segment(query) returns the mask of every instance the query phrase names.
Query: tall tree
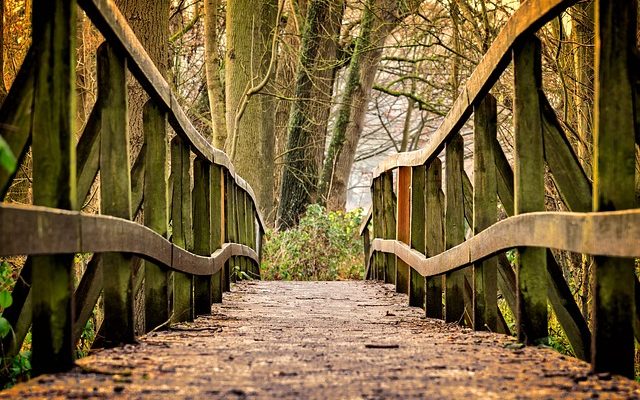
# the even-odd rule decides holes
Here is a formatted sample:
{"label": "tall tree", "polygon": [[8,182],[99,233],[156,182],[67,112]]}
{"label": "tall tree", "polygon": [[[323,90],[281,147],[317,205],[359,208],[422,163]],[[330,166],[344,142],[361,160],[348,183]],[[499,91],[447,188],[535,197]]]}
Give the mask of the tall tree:
{"label": "tall tree", "polygon": [[205,67],[207,91],[212,122],[213,144],[217,149],[223,149],[227,138],[227,131],[225,113],[224,92],[221,79],[222,69],[221,60],[219,55],[220,47],[219,39],[220,35],[219,28],[218,13],[220,6],[220,0],[204,0],[204,6],[205,16],[204,21]]}
{"label": "tall tree", "polygon": [[226,15],[225,96],[227,132],[229,136],[225,148],[230,155],[237,171],[254,189],[261,211],[266,215],[270,215],[273,209],[274,157],[274,116],[275,104],[272,98],[259,94],[267,87],[271,76],[274,72],[278,6],[277,0],[235,0],[227,2]]}

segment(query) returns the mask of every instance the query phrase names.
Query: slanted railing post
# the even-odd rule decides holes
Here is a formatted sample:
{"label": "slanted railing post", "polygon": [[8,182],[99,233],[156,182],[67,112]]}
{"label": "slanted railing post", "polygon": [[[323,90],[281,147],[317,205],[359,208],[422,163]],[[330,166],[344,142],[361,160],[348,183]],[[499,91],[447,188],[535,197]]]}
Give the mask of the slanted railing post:
{"label": "slanted railing post", "polygon": [[[177,246],[189,251],[193,250],[192,207],[190,145],[177,136],[172,139],[171,146],[172,201],[171,215],[172,227],[172,242]],[[173,274],[173,308],[171,312],[171,323],[187,321],[192,321],[195,315],[193,307],[193,276],[176,270]]]}
{"label": "slanted railing post", "polygon": [[[596,48],[595,111],[594,132],[593,211],[625,210],[637,207],[634,190],[635,164],[633,84],[638,72],[635,62],[637,18],[637,2],[629,0],[621,1],[599,0],[595,2],[596,28],[595,44]],[[594,333],[592,337],[592,365],[595,371],[606,371],[634,378],[634,345],[633,326],[635,305],[634,288],[634,259],[595,256],[594,261],[594,297],[592,303],[594,322]]]}
{"label": "slanted railing post", "polygon": [[[536,37],[532,36],[526,40],[519,43],[513,50],[515,88],[514,101],[515,165],[514,178],[515,182],[514,211],[515,215],[545,210],[544,162],[543,137],[539,93],[542,84],[541,75],[540,42]],[[546,248],[520,248],[516,275],[518,291],[517,312],[517,328],[519,340],[528,344],[533,344],[545,339],[548,335],[546,271]]]}
{"label": "slanted railing post", "polygon": [[[384,221],[384,230],[383,239],[395,239],[396,227],[396,216],[395,209],[396,197],[393,188],[393,175],[392,171],[386,171],[381,175],[382,181],[382,210]],[[385,254],[385,271],[384,275],[386,283],[396,284],[396,256],[392,254]],[[395,290],[399,290],[397,286]]]}
{"label": "slanted railing post", "polygon": [[[131,201],[131,183],[129,161],[129,131],[127,113],[126,60],[106,42],[97,49],[98,81],[98,100],[95,107],[101,107],[100,130],[100,154],[99,158],[100,178],[100,206],[102,214],[132,220]],[[120,253],[104,253],[102,257],[104,308],[104,341],[107,346],[114,346],[135,342],[134,320],[132,255]]]}
{"label": "slanted railing post", "polygon": [[[195,254],[208,257],[212,254],[212,213],[211,178],[211,166],[208,160],[201,157],[197,157],[194,162],[193,214],[193,232],[194,242],[193,249]],[[193,275],[193,283],[194,315],[206,315],[211,313],[211,276],[197,276]]]}
{"label": "slanted railing post", "polygon": [[[247,215],[246,192],[242,188],[238,187],[236,195],[237,201],[238,234],[238,243],[245,245],[247,245]],[[249,260],[245,257],[239,257],[239,264],[243,273],[248,274],[250,265]],[[240,277],[242,280],[243,276]]]}
{"label": "slanted railing post", "polygon": [[[224,172],[221,166],[217,165],[212,165],[210,170],[211,176],[211,251],[212,253],[221,248],[224,241]],[[224,286],[224,268],[211,276],[211,301],[214,303],[221,303]]]}
{"label": "slanted railing post", "polygon": [[[410,244],[411,228],[411,167],[401,167],[398,169],[397,190],[397,221],[396,226],[395,239],[406,244]],[[409,293],[409,266],[400,259],[396,259],[396,291],[402,293]]]}
{"label": "slanted railing post", "polygon": [[[425,238],[426,234],[425,225],[425,218],[426,206],[425,202],[426,196],[426,166],[422,165],[411,168],[411,186],[410,237],[410,243],[411,247],[424,254],[426,253],[426,243]],[[409,305],[422,308],[424,309],[426,296],[425,287],[425,278],[414,269],[410,267],[409,282]]]}
{"label": "slanted railing post", "polygon": [[[463,185],[462,175],[463,171],[464,142],[461,134],[456,134],[446,143],[445,156],[446,193],[445,220],[445,249],[447,250],[465,241]],[[464,309],[464,269],[445,274],[445,321],[463,323]]]}
{"label": "slanted railing post", "polygon": [[[255,205],[249,196],[247,194],[248,206],[248,212],[247,214],[249,219],[248,222],[248,244],[253,250],[257,252],[256,233],[256,212]],[[260,268],[259,263],[249,260],[251,267],[250,269],[252,278],[259,278],[260,274]]]}
{"label": "slanted railing post", "polygon": [[[496,171],[493,153],[493,144],[496,139],[497,131],[497,118],[496,101],[492,95],[488,94],[474,109],[474,153],[473,228],[474,236],[497,222],[497,194]],[[495,257],[473,264],[473,329],[481,330],[497,331],[498,310],[497,305],[497,261]]]}
{"label": "slanted railing post", "polygon": [[[223,200],[224,206],[224,243],[229,243],[233,241],[233,205],[232,201],[233,199],[232,190],[233,180],[229,172],[227,170],[224,174]],[[225,264],[223,274],[223,290],[227,292],[230,291],[232,259],[229,259]]]}
{"label": "slanted railing post", "polygon": [[[75,79],[75,50],[74,43],[76,23],[75,19],[76,3],[69,0],[52,0],[33,2],[33,45],[35,49],[34,98],[32,111],[33,201],[35,205],[73,210],[77,208],[76,200],[74,111]],[[73,282],[72,272],[73,254],[33,256],[32,308],[33,312],[32,339],[32,366],[35,375],[66,370],[72,367],[74,356],[72,328],[72,304]],[[65,238],[53,238],[60,241]]]}
{"label": "slanted railing post", "polygon": [[[442,185],[442,164],[439,158],[435,157],[434,159],[428,162],[426,174],[426,216],[425,220],[426,228],[426,256],[431,257],[440,254],[444,249],[444,234],[442,202],[440,196]],[[443,309],[442,304],[442,276],[435,276],[426,279],[426,316],[433,318],[442,318],[442,313]]]}
{"label": "slanted railing post", "polygon": [[[382,175],[373,179],[372,186],[372,208],[373,236],[375,238],[384,238],[385,223],[384,221],[383,204]],[[385,281],[385,262],[386,258],[385,255],[379,252],[374,252],[373,257],[373,267],[372,279],[376,280]]]}

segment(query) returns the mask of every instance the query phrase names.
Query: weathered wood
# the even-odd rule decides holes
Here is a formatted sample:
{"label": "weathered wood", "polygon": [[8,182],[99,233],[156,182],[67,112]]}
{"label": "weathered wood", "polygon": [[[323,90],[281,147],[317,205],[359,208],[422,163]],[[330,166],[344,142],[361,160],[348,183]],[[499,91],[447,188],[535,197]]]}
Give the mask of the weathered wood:
{"label": "weathered wood", "polygon": [[[397,218],[395,238],[404,243],[410,244],[411,232],[411,200],[412,196],[411,189],[411,167],[402,167],[398,169],[397,182],[397,210],[396,212]],[[396,262],[396,291],[402,293],[409,293],[409,266],[400,260]]]}
{"label": "weathered wood", "polygon": [[365,268],[363,279],[370,280],[374,279],[373,275],[373,271],[371,260],[371,253],[370,242],[371,244],[370,230],[367,228],[363,228],[365,229],[361,231],[361,235],[363,239],[363,261]]}
{"label": "weathered wood", "polygon": [[564,202],[570,210],[581,212],[586,212],[590,210],[592,205],[591,185],[579,161],[577,156],[563,130],[552,107],[545,96],[541,91],[540,100],[542,112],[544,156],[552,177]]}
{"label": "weathered wood", "polygon": [[[464,150],[464,142],[462,136],[459,134],[452,137],[446,146],[445,165],[446,186],[445,209],[445,249],[449,249],[463,242],[465,238],[464,209],[464,198],[465,192],[463,182],[464,166],[463,162]],[[463,293],[464,287],[464,271],[455,271],[446,275],[445,280],[445,321],[462,323],[465,305]]]}
{"label": "weathered wood", "polygon": [[531,33],[535,32],[547,22],[555,18],[568,7],[578,0],[540,0],[522,2],[497,35],[492,44],[474,70],[443,122],[433,134],[428,146],[419,150],[391,155],[381,162],[373,173],[374,178],[383,172],[402,166],[414,166],[421,165],[441,152],[446,142],[451,136],[460,131],[472,113],[473,105],[478,103],[485,96],[498,80],[511,60],[511,49],[524,37],[528,37]]}
{"label": "weathered wood", "polygon": [[74,293],[74,322],[73,331],[74,343],[78,343],[88,320],[93,312],[96,303],[102,291],[103,285],[103,269],[102,258],[103,254],[95,254],[89,262]]}
{"label": "weathered wood", "polygon": [[[226,242],[229,243],[237,242],[236,206],[235,201],[235,183],[230,175],[226,173],[225,188],[225,204],[226,228],[225,232]],[[236,279],[234,268],[236,264],[236,260],[231,258],[225,266],[225,272],[227,277],[227,281],[225,284],[225,289],[226,291],[230,290],[230,282],[235,282],[235,277]]]}
{"label": "weathered wood", "polygon": [[[211,182],[211,224],[212,228],[211,235],[211,250],[214,251],[221,248],[224,241],[224,173],[222,167],[215,165],[210,166]],[[211,276],[211,299],[212,303],[221,303],[224,288],[223,281],[223,272],[222,270]]]}
{"label": "weathered wood", "polygon": [[[514,49],[514,89],[515,172],[514,176],[515,196],[514,211],[516,215],[545,210],[544,195],[544,155],[540,100],[539,94],[542,86],[541,70],[540,41],[532,35]],[[519,249],[517,269],[518,295],[517,331],[519,339],[527,344],[537,343],[548,338],[547,309],[547,292],[545,275],[546,265],[546,250],[539,248]]]}
{"label": "weathered wood", "polygon": [[[190,147],[178,135],[171,140],[171,165],[172,187],[171,219],[172,223],[172,243],[177,246],[189,251],[193,249],[192,210],[191,177]],[[174,272],[173,279],[173,309],[170,322],[175,323],[185,321],[192,321],[195,315],[194,310],[194,278],[189,274]],[[209,180],[208,173],[206,179]]]}
{"label": "weathered wood", "polygon": [[[22,161],[29,147],[31,138],[32,111],[34,87],[34,78],[35,72],[34,61],[35,57],[33,48],[30,48],[16,77],[0,109],[0,135],[7,144],[16,158],[19,166]],[[16,171],[10,173],[0,167],[0,200],[3,200],[12,182]]]}
{"label": "weathered wood", "polygon": [[[497,195],[496,172],[493,150],[493,144],[497,136],[497,108],[495,98],[489,93],[474,110],[474,146],[473,225],[473,235],[477,234],[497,222]],[[473,329],[478,330],[496,331],[498,322],[497,293],[497,259],[491,258],[473,265]]]}
{"label": "weathered wood", "polygon": [[[194,162],[194,173],[193,177],[194,181],[193,196],[193,253],[209,257],[212,253],[212,208],[211,185],[211,166],[207,160],[197,157]],[[198,276],[193,278],[193,285],[194,309],[195,315],[206,315],[211,313],[211,276]]]}
{"label": "weathered wood", "polygon": [[[372,186],[372,198],[373,238],[384,238],[384,223],[383,204],[382,181],[382,177],[373,179]],[[385,266],[384,266],[386,258],[383,254],[374,253],[373,264],[373,279],[384,281],[385,279]]]}
{"label": "weathered wood", "polygon": [[[34,204],[64,209],[76,209],[75,147],[74,110],[75,47],[74,46],[76,5],[68,0],[54,0],[33,3],[33,33],[35,74],[32,112],[33,196]],[[33,269],[32,300],[33,308],[32,351],[32,366],[34,375],[67,370],[72,367],[74,356],[72,328],[72,304],[73,284],[72,273],[73,254],[33,257]]]}
{"label": "weathered wood", "polygon": [[515,193],[514,184],[514,176],[513,171],[502,148],[497,140],[493,141],[494,149],[494,157],[497,173],[497,193],[503,208],[508,215],[514,215],[514,191]]}
{"label": "weathered wood", "polygon": [[[238,242],[244,245],[248,244],[247,243],[247,227],[245,193],[238,187],[235,194],[236,202],[236,214],[237,222]],[[248,271],[248,264],[246,259],[242,258],[238,259],[238,264],[242,272],[247,273]]]}
{"label": "weathered wood", "polygon": [[[131,185],[129,161],[129,143],[126,74],[126,60],[105,42],[97,49],[98,81],[98,105],[101,109],[100,128],[100,186],[101,200],[100,205],[101,213],[131,220]],[[130,255],[119,253],[107,253],[102,256],[104,306],[105,346],[117,346],[135,341],[132,277],[132,259]]]}
{"label": "weathered wood", "polygon": [[[636,207],[635,190],[635,127],[633,102],[636,67],[635,63],[637,19],[637,2],[630,0],[623,1],[599,0],[595,2],[596,27],[595,46],[596,62],[594,136],[593,211],[623,210]],[[634,260],[605,257],[594,257],[594,297],[592,302],[594,323],[594,332],[592,344],[592,365],[595,371],[606,371],[634,378],[634,340],[633,333],[634,305]]]}
{"label": "weathered wood", "polygon": [[[426,253],[426,231],[425,227],[426,199],[426,166],[420,166],[416,167],[411,167],[411,210],[410,221],[411,225],[410,238],[410,246],[422,253]],[[425,278],[416,272],[413,268],[409,268],[410,272],[409,279],[409,305],[422,308],[426,307],[425,303],[426,299],[426,285]],[[365,249],[368,255],[369,249]]]}
{"label": "weathered wood", "polygon": [[[389,171],[382,175],[382,210],[384,222],[384,238],[391,239],[395,238],[396,226],[396,220],[395,209],[396,197],[393,188],[393,175],[391,171]],[[384,277],[386,283],[396,284],[396,258],[392,255],[387,255],[385,258],[385,268]],[[399,290],[397,286],[395,290]]]}
{"label": "weathered wood", "polygon": [[99,98],[97,104],[93,107],[85,125],[82,133],[76,146],[77,168],[77,199],[78,205],[82,207],[88,195],[99,170],[100,158],[100,146],[101,140],[100,136],[102,108],[100,104],[102,98]]}
{"label": "weathered wood", "polygon": [[[166,239],[168,235],[168,221],[167,164],[167,133],[166,114],[155,101],[151,100],[145,104],[143,111],[143,124],[145,147],[144,165],[143,202],[145,212],[143,224]],[[144,266],[145,326],[145,330],[149,331],[165,323],[170,317],[169,304],[168,272],[160,266],[150,262],[145,262]]]}
{"label": "weathered wood", "polygon": [[[430,257],[435,256],[444,251],[444,223],[442,215],[443,209],[440,194],[442,186],[442,164],[439,158],[435,158],[427,165],[426,178],[426,216],[425,220],[426,228],[426,251],[425,255]],[[443,318],[442,294],[443,288],[443,276],[435,276],[426,278],[426,316],[433,318]]]}
{"label": "weathered wood", "polygon": [[20,351],[23,342],[31,326],[32,318],[31,288],[32,280],[32,258],[28,257],[19,274],[11,294],[13,302],[10,307],[4,310],[2,315],[9,323],[12,328],[12,334],[8,335],[2,339],[2,344],[4,363],[12,359]]}

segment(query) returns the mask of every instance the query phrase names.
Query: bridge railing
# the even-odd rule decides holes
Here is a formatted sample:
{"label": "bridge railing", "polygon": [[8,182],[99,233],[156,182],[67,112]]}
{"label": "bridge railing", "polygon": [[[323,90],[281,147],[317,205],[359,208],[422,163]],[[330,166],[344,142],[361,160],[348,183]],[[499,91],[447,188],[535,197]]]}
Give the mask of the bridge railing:
{"label": "bridge railing", "polygon": [[[548,303],[552,308],[577,357],[591,361],[595,370],[634,376],[634,335],[638,339],[640,287],[634,271],[634,257],[640,257],[640,212],[635,196],[635,154],[640,135],[638,108],[640,100],[636,37],[636,2],[596,0],[596,72],[593,183],[588,179],[543,90],[541,75],[541,44],[534,33],[545,24],[576,1],[554,0],[528,0],[512,15],[479,64],[425,149],[392,155],[377,166],[372,183],[372,208],[361,228],[365,244],[366,277],[395,284],[397,291],[408,293],[410,305],[425,308],[427,317],[442,318],[448,322],[466,322],[475,329],[506,333],[510,331],[496,303],[499,290],[516,320],[517,337],[526,344],[543,343],[548,336]],[[589,327],[550,248],[594,255],[592,304],[593,332]],[[497,139],[496,101],[489,92],[511,61],[514,69],[514,172]],[[458,132],[473,114],[473,181],[467,176],[463,164],[463,138]],[[549,172],[569,212],[545,212],[545,167]],[[514,270],[504,251],[518,249]],[[498,223],[498,199],[508,218]],[[471,237],[465,240],[468,225]]]}
{"label": "bridge railing", "polygon": [[[98,335],[103,346],[135,342],[136,335],[210,313],[212,303],[222,301],[222,293],[229,290],[231,280],[248,276],[259,277],[260,247],[265,227],[251,187],[237,174],[226,154],[216,149],[193,127],[174,94],[112,1],[82,0],[78,3],[107,40],[97,50],[98,98],[76,146],[73,122],[75,118],[74,97],[75,86],[74,55],[75,1],[56,0],[33,3],[33,44],[0,112],[1,135],[21,160],[30,149],[33,162],[33,207],[0,202],[0,256],[28,255],[12,293],[13,304],[2,313],[14,330],[2,342],[5,360],[19,352],[27,332],[32,330],[32,365],[35,374],[69,369],[73,364],[75,346],[100,297],[104,316]],[[151,97],[143,109],[144,146],[130,169],[126,73],[128,69]],[[79,205],[90,199],[93,185],[99,185],[100,215],[79,213]],[[74,256],[91,256],[78,285],[74,285],[72,270]],[[4,199],[13,177],[0,171],[0,198]],[[144,310],[135,310],[137,293],[144,295]],[[177,134],[169,143],[168,124]],[[134,221],[143,210],[144,225]]]}

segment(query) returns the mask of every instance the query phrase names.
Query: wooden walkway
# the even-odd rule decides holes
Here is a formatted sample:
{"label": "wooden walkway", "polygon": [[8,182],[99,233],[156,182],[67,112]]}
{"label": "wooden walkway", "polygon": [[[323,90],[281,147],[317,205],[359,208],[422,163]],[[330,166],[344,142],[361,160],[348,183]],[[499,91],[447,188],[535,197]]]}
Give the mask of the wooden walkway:
{"label": "wooden walkway", "polygon": [[140,344],[100,351],[77,362],[78,367],[68,373],[45,375],[0,393],[0,398],[200,398],[321,398],[342,399],[421,398],[480,398],[484,399],[537,398],[640,398],[640,384],[627,379],[607,374],[592,375],[588,364],[546,349],[532,347],[522,348],[509,336],[473,331],[422,316],[424,311],[407,307],[407,295],[394,293],[393,286],[364,281],[336,282],[252,282],[239,283],[225,296],[223,304],[214,304],[212,315],[198,318],[195,323],[179,325],[168,331],[151,333],[141,338]]}

